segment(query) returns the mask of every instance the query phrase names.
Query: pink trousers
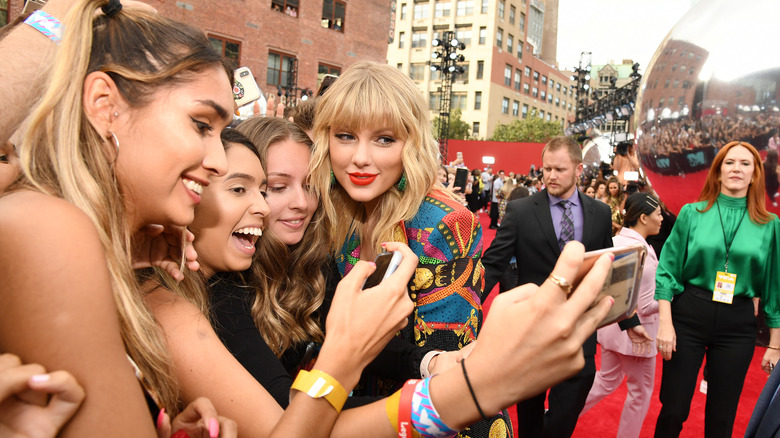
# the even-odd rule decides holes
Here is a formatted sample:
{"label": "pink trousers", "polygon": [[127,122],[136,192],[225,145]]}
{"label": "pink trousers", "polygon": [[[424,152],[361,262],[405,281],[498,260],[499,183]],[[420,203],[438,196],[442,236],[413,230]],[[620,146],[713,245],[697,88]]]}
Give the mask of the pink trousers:
{"label": "pink trousers", "polygon": [[638,357],[625,355],[608,350],[601,349],[601,368],[597,373],[585,405],[580,415],[586,412],[605,397],[613,392],[622,384],[623,378],[627,375],[627,386],[628,392],[621,416],[617,436],[619,438],[634,438],[639,437],[643,422],[650,405],[654,382],[656,357]]}

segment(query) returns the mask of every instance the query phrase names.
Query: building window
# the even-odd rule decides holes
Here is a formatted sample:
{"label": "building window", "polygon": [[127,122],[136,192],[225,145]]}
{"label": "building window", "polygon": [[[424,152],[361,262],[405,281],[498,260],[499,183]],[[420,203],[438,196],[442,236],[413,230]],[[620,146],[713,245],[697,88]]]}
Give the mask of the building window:
{"label": "building window", "polygon": [[547,79],[549,79],[545,76],[542,76],[542,85],[546,85],[547,83]]}
{"label": "building window", "polygon": [[449,17],[451,12],[451,1],[441,2],[437,1],[435,5],[435,9],[434,16],[437,17]]}
{"label": "building window", "polygon": [[540,90],[540,99],[544,101],[545,99],[546,101],[546,93],[543,89],[541,92]]}
{"label": "building window", "polygon": [[0,0],[0,27],[2,27],[8,24],[9,4],[8,0]]}
{"label": "building window", "polygon": [[402,5],[401,3],[400,14],[400,18],[401,20],[405,20],[407,17],[407,5],[408,4],[404,3]]}
{"label": "building window", "polygon": [[550,91],[554,90],[555,84],[554,80],[550,79],[549,82]]}
{"label": "building window", "polygon": [[488,6],[489,0],[482,0],[481,7],[481,13],[483,14],[487,14],[488,12]]}
{"label": "building window", "polygon": [[531,68],[529,67],[525,67],[524,70],[524,74],[526,77],[530,77],[531,75]]}
{"label": "building window", "polygon": [[519,30],[520,28],[521,32],[524,32],[525,28],[525,20],[526,16],[525,13],[523,13],[521,12],[519,20]]}
{"label": "building window", "polygon": [[464,45],[469,46],[470,46],[472,37],[472,30],[470,29],[465,29],[461,30],[457,30],[456,33],[456,39],[460,42],[464,43]]}
{"label": "building window", "polygon": [[474,110],[481,110],[482,96],[482,92],[480,91],[476,91],[475,94],[474,106]]}
{"label": "building window", "polygon": [[503,19],[505,15],[505,0],[500,0],[498,3],[498,15],[500,19]]}
{"label": "building window", "polygon": [[405,44],[405,32],[399,32],[398,43],[398,48],[404,48]]}
{"label": "building window", "polygon": [[561,85],[562,84],[558,83],[556,85],[556,90],[559,91],[561,90]]}
{"label": "building window", "polygon": [[[328,74],[338,76],[341,74],[341,68],[339,67],[329,65],[325,64],[318,64],[318,75],[323,75]],[[402,64],[401,65],[400,63],[399,68],[401,68]]]}
{"label": "building window", "polygon": [[512,115],[516,117],[518,116],[519,110],[519,102],[516,100],[514,100],[512,106]]}
{"label": "building window", "polygon": [[461,93],[452,93],[451,100],[451,108],[458,108],[462,110],[466,110],[467,104],[467,93],[463,92]]}
{"label": "building window", "polygon": [[459,80],[463,82],[461,83],[467,84],[469,79],[470,69],[470,63],[466,63],[461,65],[463,68],[463,73],[456,75],[456,80]]}
{"label": "building window", "polygon": [[560,105],[560,100],[557,96],[555,99],[555,103],[556,107],[559,107]]}
{"label": "building window", "polygon": [[424,79],[424,75],[426,64],[422,63],[411,63],[410,66],[410,78],[416,81],[420,81]]}
{"label": "building window", "polygon": [[415,3],[413,10],[413,19],[423,19],[428,18],[429,14],[429,3]]}
{"label": "building window", "polygon": [[539,117],[542,119],[544,119],[545,115],[545,111],[541,110],[539,113]]}
{"label": "building window", "polygon": [[511,54],[513,49],[513,35],[509,34],[508,34],[506,51]]}
{"label": "building window", "polygon": [[412,42],[411,47],[416,48],[427,47],[427,31],[421,31],[419,32],[412,32]]}
{"label": "building window", "polygon": [[476,137],[479,135],[480,123],[481,122],[473,122],[472,127],[472,136]]}
{"label": "building window", "polygon": [[473,15],[474,0],[459,0],[457,3],[456,15],[458,16]]}
{"label": "building window", "polygon": [[298,17],[298,0],[272,0],[271,6],[272,10],[285,13],[286,14],[293,17]]}
{"label": "building window", "polygon": [[539,76],[540,76],[538,71],[533,71],[533,77],[534,81],[538,81],[539,80]]}
{"label": "building window", "polygon": [[552,94],[548,93],[547,95],[547,99],[550,104],[551,102],[552,104],[553,98]]}
{"label": "building window", "polygon": [[502,113],[504,114],[508,114],[509,108],[509,99],[505,97],[502,100]]}
{"label": "building window", "polygon": [[321,23],[322,27],[329,28],[343,33],[343,29],[345,21],[345,15],[346,3],[339,0],[323,0],[322,20]]}
{"label": "building window", "polygon": [[514,82],[514,88],[519,91],[521,87],[521,83],[522,73],[518,68],[516,71],[515,69]]}
{"label": "building window", "polygon": [[499,28],[497,29],[496,40],[496,46],[500,48],[502,48],[503,40],[503,29]]}
{"label": "building window", "polygon": [[533,87],[532,90],[532,96],[535,98],[539,97],[538,96],[538,89],[537,87]]}
{"label": "building window", "polygon": [[504,76],[504,84],[507,86],[511,86],[511,82],[512,66],[510,65],[505,65]]}
{"label": "building window", "polygon": [[528,112],[528,106],[527,104],[523,104],[522,109],[522,117],[523,119],[527,118]]}
{"label": "building window", "polygon": [[547,113],[546,117],[546,121],[549,121],[547,122],[551,121],[551,113]]}
{"label": "building window", "polygon": [[429,94],[429,109],[433,111],[434,110],[439,110],[440,102],[440,93],[438,92],[432,92],[430,93]]}
{"label": "building window", "polygon": [[522,56],[524,43],[522,41],[518,41],[517,44],[517,56],[519,60],[522,60]]}
{"label": "building window", "polygon": [[523,83],[523,91],[525,94],[529,94],[530,91],[530,87],[528,83]]}
{"label": "building window", "polygon": [[510,5],[509,22],[510,24],[514,24],[515,23],[516,7],[512,5]]}
{"label": "building window", "polygon": [[403,70],[403,63],[397,63],[397,69],[399,70]]}
{"label": "building window", "polygon": [[486,44],[486,40],[487,32],[486,27],[480,27],[479,30],[479,44],[482,45]]}
{"label": "building window", "polygon": [[266,80],[267,84],[276,86],[287,87],[289,86],[289,73],[292,69],[295,58],[279,53],[269,52],[268,59],[267,77]]}
{"label": "building window", "polygon": [[[213,35],[209,35],[208,38],[213,48],[219,52],[224,58],[234,61],[236,66],[240,65],[240,42],[222,37]],[[4,0],[0,0],[0,12],[2,7]],[[0,13],[0,18],[2,17],[2,13]]]}
{"label": "building window", "polygon": [[477,62],[477,66],[476,79],[482,79],[484,74],[484,61],[481,61],[481,60]]}

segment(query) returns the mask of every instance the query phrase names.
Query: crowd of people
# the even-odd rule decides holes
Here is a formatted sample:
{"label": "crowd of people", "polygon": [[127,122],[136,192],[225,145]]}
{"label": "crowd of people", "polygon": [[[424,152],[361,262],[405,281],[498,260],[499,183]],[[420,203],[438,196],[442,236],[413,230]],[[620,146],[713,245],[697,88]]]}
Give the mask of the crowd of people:
{"label": "crowd of people", "polygon": [[[595,329],[615,301],[598,297],[614,256],[605,252],[580,280],[584,251],[613,246],[612,236],[642,241],[660,227],[658,201],[650,195],[625,195],[608,180],[604,203],[578,193],[583,158],[578,143],[564,137],[553,139],[542,153],[543,172],[532,167],[526,175],[469,171],[461,188],[456,171],[441,167],[425,100],[412,81],[395,67],[367,62],[352,64],[321,96],[285,115],[235,122],[231,70],[200,30],[162,17],[145,4],[127,0],[52,0],[0,35],[2,115],[0,119],[0,278],[0,425],[11,434],[34,437],[111,435],[135,437],[334,436],[512,437],[513,429],[506,409],[518,403],[520,436],[570,436],[595,378]],[[778,220],[763,209],[763,176],[748,144],[740,143],[718,161],[703,201],[728,195],[727,222],[734,225],[740,199],[748,198],[750,236],[730,239],[737,256],[757,237],[774,243],[770,252],[731,264],[740,276],[747,265],[774,266],[778,259]],[[769,293],[780,279],[770,269],[735,288],[735,298],[761,297],[770,325],[779,325],[780,298]],[[651,350],[653,304],[643,298],[639,315],[622,322],[616,336],[627,336],[633,352]],[[669,329],[680,308],[661,305],[659,348],[683,344],[685,331]],[[678,231],[674,250],[664,252],[658,269],[672,279],[687,260],[678,260],[688,234]],[[364,284],[384,252],[399,253],[401,262],[374,287]],[[488,207],[497,235],[491,248],[483,248],[482,226],[474,213]],[[510,284],[494,302],[489,318],[482,314],[482,299],[507,272]],[[689,288],[684,277],[655,291],[662,301]],[[752,182],[752,190],[732,181],[733,171]],[[767,370],[780,356],[773,348],[763,360]],[[544,398],[550,387],[550,410],[545,414]],[[712,200],[701,215],[712,217]],[[450,167],[465,168],[460,156]],[[604,369],[603,382],[616,377]],[[699,218],[691,211],[685,226]],[[627,212],[615,217],[612,205]]]}

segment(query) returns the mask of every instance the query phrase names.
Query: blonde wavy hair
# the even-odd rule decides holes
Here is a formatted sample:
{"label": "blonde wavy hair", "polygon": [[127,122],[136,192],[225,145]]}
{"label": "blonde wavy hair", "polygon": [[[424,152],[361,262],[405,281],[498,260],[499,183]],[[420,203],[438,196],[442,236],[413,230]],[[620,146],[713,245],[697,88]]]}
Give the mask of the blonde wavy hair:
{"label": "blonde wavy hair", "polygon": [[[251,269],[244,276],[245,283],[256,291],[252,309],[253,318],[258,329],[266,342],[276,355],[280,356],[293,344],[314,340],[323,341],[324,335],[315,315],[324,301],[325,283],[322,269],[328,258],[328,229],[321,208],[317,208],[299,244],[288,247],[275,236],[272,231],[267,229],[257,243],[257,251]],[[263,166],[267,168],[268,147],[287,140],[313,148],[312,141],[303,130],[291,122],[280,118],[254,118],[241,123],[236,129],[245,135],[257,146]]]}
{"label": "blonde wavy hair", "polygon": [[65,199],[85,212],[97,229],[106,257],[126,351],[143,373],[147,387],[173,417],[180,409],[178,387],[165,340],[153,316],[143,301],[143,295],[132,268],[132,237],[122,193],[114,172],[115,147],[90,124],[82,108],[84,78],[91,72],[103,71],[113,79],[125,100],[131,107],[141,108],[153,100],[155,91],[191,80],[195,72],[224,65],[201,31],[148,12],[125,8],[111,18],[97,12],[107,0],[78,0],[63,21],[66,31],[51,69],[51,79],[41,99],[31,115],[22,143],[21,165],[24,175],[23,186]]}
{"label": "blonde wavy hair", "polygon": [[[393,231],[398,222],[413,219],[425,197],[437,186],[438,152],[438,145],[432,134],[427,105],[423,96],[409,77],[392,66],[369,62],[360,62],[349,67],[322,96],[317,105],[313,131],[315,147],[311,165],[312,184],[320,196],[322,207],[331,224],[332,252],[338,252],[348,237],[354,232],[358,233],[362,243],[380,252],[380,243],[393,240]],[[355,131],[365,127],[387,127],[396,138],[405,142],[402,154],[403,169],[407,182],[403,193],[395,185],[382,195],[375,214],[377,221],[369,242],[364,241],[359,225],[368,221],[366,210],[362,204],[351,199],[346,191],[338,184],[331,184],[332,168],[329,153],[329,138],[332,129],[343,129]]]}

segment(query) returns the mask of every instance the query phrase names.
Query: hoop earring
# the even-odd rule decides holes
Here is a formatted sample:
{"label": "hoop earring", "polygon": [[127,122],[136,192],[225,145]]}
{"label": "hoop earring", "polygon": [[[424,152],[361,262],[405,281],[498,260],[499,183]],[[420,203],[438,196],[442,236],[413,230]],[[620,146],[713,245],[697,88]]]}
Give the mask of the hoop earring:
{"label": "hoop earring", "polygon": [[109,131],[110,134],[112,138],[112,142],[115,147],[117,155],[118,157],[120,146],[119,141],[117,137],[113,132]]}
{"label": "hoop earring", "polygon": [[395,186],[399,192],[404,192],[405,189],[407,185],[407,178],[405,173],[406,172],[402,173],[401,177]]}

